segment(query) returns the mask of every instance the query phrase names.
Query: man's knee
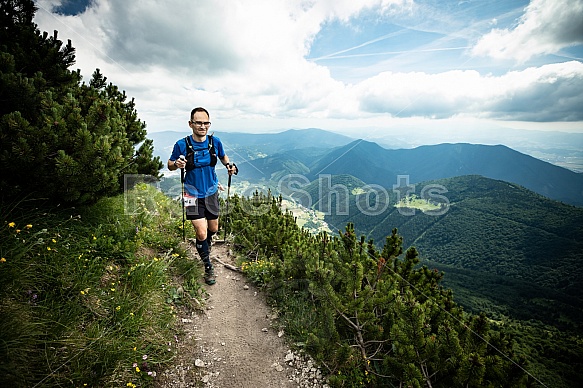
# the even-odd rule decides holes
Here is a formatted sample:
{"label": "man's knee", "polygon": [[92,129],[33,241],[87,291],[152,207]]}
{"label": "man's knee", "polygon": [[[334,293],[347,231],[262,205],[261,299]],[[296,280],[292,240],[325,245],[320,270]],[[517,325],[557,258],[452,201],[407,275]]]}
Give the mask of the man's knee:
{"label": "man's knee", "polygon": [[192,224],[195,230],[196,238],[199,240],[206,240],[207,234],[207,227],[206,223],[204,219],[199,219],[201,220],[192,220]]}

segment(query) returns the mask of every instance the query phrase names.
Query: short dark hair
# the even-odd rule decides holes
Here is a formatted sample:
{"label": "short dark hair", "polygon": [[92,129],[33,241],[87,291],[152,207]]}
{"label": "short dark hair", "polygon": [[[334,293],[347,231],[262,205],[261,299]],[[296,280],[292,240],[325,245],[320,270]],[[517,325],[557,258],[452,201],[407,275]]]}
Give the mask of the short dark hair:
{"label": "short dark hair", "polygon": [[190,119],[192,120],[195,113],[198,112],[205,112],[209,118],[210,120],[210,115],[209,113],[205,108],[201,107],[195,107],[191,112]]}

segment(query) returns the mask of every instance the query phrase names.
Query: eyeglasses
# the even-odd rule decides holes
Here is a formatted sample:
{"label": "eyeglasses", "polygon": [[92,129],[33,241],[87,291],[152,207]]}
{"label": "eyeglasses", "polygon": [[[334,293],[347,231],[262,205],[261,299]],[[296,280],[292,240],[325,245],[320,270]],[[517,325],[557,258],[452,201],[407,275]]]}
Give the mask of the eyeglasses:
{"label": "eyeglasses", "polygon": [[197,126],[203,126],[203,125],[207,127],[211,126],[211,122],[195,121],[191,121],[191,123]]}

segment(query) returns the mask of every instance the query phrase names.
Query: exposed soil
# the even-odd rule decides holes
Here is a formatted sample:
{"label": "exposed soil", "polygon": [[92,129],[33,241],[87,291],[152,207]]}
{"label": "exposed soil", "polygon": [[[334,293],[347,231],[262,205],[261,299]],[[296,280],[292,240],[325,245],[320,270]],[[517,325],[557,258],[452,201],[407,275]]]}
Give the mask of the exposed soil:
{"label": "exposed soil", "polygon": [[[287,345],[284,333],[276,327],[277,317],[267,304],[263,293],[249,282],[242,273],[232,270],[229,266],[235,267],[234,258],[230,253],[228,245],[219,243],[213,245],[211,256],[215,268],[216,284],[211,286],[203,285],[209,296],[200,310],[195,312],[181,311],[178,317],[180,328],[185,334],[175,340],[179,355],[172,366],[156,377],[156,387],[222,387],[253,388],[290,387],[327,387],[321,373],[309,357],[294,351]],[[191,252],[193,259],[199,260],[193,248]]]}

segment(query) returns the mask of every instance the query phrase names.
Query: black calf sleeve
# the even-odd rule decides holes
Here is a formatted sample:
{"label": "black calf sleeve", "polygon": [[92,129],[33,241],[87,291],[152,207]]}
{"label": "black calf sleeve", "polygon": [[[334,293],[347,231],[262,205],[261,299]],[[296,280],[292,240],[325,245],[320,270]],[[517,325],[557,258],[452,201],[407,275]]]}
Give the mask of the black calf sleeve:
{"label": "black calf sleeve", "polygon": [[204,264],[205,268],[211,267],[212,265],[210,261],[209,248],[208,241],[206,240],[198,240],[197,238],[196,243],[196,248]]}

